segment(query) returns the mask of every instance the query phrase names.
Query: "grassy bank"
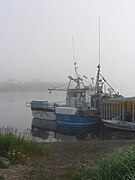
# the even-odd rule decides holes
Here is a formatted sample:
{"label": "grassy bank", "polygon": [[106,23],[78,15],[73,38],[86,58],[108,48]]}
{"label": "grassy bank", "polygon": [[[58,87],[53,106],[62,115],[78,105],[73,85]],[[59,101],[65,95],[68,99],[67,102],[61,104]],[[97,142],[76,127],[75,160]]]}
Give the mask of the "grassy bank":
{"label": "grassy bank", "polygon": [[33,139],[29,140],[24,137],[26,136],[19,133],[15,130],[10,128],[11,129],[7,128],[1,131],[0,132],[0,157],[3,157],[8,159],[9,161],[10,159],[11,164],[23,163],[29,161],[29,160],[43,155],[47,155],[50,153],[50,149],[49,146],[43,143],[38,143]]}
{"label": "grassy bank", "polygon": [[[135,180],[135,140],[119,140],[103,141],[97,140],[74,142],[65,142],[49,143],[47,144],[43,143],[39,143],[34,140],[29,139],[24,135],[18,133],[18,132],[11,129],[7,129],[0,133],[0,156],[4,157],[10,160],[12,164],[24,163],[30,160],[30,162],[25,165],[13,166],[9,167],[9,169],[0,169],[0,178],[3,177],[6,179],[39,179],[76,180]],[[46,158],[47,154],[50,157]]]}
{"label": "grassy bank", "polygon": [[99,160],[92,165],[88,165],[86,168],[85,166],[79,167],[78,174],[76,177],[70,178],[73,180],[79,179],[82,180],[135,180],[135,145],[132,145],[132,146],[120,148],[117,150],[108,154],[103,158],[100,160]]}

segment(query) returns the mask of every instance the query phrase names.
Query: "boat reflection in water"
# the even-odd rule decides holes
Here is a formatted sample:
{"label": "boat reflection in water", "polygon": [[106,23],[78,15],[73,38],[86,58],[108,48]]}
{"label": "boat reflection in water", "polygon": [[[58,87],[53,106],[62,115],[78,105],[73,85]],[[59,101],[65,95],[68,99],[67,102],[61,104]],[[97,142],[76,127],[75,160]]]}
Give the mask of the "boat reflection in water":
{"label": "boat reflection in water", "polygon": [[44,119],[34,118],[32,119],[32,123],[31,127],[33,131],[35,127],[36,128],[40,130],[51,131],[56,131],[56,121],[52,121]]}
{"label": "boat reflection in water", "polygon": [[135,139],[135,132],[133,131],[129,131],[120,129],[116,129],[108,127],[106,127],[104,126],[102,130],[102,139],[105,140],[112,139],[113,140],[128,139]]}
{"label": "boat reflection in water", "polygon": [[91,123],[88,127],[88,125],[84,126],[72,126],[57,124],[57,130],[56,128],[57,133],[62,134],[74,136],[77,136],[75,137],[80,136],[86,134],[92,133],[96,133],[97,129],[97,125],[94,124],[92,127]]}
{"label": "boat reflection in water", "polygon": [[75,142],[73,141],[88,140],[98,138],[103,140],[108,139],[135,139],[135,132],[131,132],[120,130],[115,129],[111,129],[107,127],[103,126],[97,131],[97,129],[92,131],[91,129],[87,129],[86,127],[79,127],[81,128],[76,127],[62,126],[53,122],[52,121],[48,121],[44,119],[38,119],[34,118],[32,119],[31,132],[33,137],[38,138],[36,139],[40,141],[51,142],[58,142],[63,141],[67,142],[70,141]]}
{"label": "boat reflection in water", "polygon": [[56,127],[56,121],[45,120],[45,119],[34,118],[32,119],[31,130],[32,136],[35,137],[39,138],[46,141],[47,142],[55,142],[57,141],[55,137]]}
{"label": "boat reflection in water", "polygon": [[42,129],[33,128],[35,129],[31,129],[32,136],[34,137],[38,137],[45,140],[49,138],[49,131],[41,130]]}
{"label": "boat reflection in water", "polygon": [[47,142],[65,141],[77,141],[78,139],[83,137],[84,138],[88,137],[88,134],[93,131],[92,130],[91,128],[87,126],[85,127],[76,127],[62,126],[58,124],[57,125],[55,121],[45,120],[46,119],[33,118],[32,121],[31,128],[31,132],[33,137],[36,137],[46,141]]}

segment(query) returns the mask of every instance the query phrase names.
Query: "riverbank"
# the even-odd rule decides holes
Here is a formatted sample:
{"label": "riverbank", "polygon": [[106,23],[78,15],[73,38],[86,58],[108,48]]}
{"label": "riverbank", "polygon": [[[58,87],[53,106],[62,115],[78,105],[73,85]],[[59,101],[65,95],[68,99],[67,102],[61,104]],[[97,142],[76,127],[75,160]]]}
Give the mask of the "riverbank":
{"label": "riverbank", "polygon": [[10,166],[9,169],[0,169],[0,174],[2,178],[2,175],[5,179],[10,180],[15,179],[19,180],[28,179],[32,179],[30,180],[37,179],[57,179],[59,180],[68,179],[73,176],[77,175],[78,171],[78,168],[82,165],[86,165],[91,164],[96,160],[97,160],[102,157],[109,152],[110,152],[117,148],[130,145],[135,144],[135,140],[117,140],[105,141],[93,140],[91,141],[69,142],[65,142],[47,143],[52,151],[48,156],[44,156],[40,157],[37,159],[30,160],[27,164],[23,165]]}

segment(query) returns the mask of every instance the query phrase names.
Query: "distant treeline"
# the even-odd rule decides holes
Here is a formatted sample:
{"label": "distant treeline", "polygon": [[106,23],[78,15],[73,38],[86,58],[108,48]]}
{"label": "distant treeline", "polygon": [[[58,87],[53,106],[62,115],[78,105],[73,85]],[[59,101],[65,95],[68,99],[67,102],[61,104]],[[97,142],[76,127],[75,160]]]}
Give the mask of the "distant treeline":
{"label": "distant treeline", "polygon": [[53,87],[61,85],[60,84],[60,83],[44,82],[31,82],[19,83],[21,82],[17,83],[17,82],[12,83],[4,82],[5,83],[0,83],[0,92],[5,92],[20,91],[25,91],[23,92],[28,91],[45,91],[49,88],[53,88]]}

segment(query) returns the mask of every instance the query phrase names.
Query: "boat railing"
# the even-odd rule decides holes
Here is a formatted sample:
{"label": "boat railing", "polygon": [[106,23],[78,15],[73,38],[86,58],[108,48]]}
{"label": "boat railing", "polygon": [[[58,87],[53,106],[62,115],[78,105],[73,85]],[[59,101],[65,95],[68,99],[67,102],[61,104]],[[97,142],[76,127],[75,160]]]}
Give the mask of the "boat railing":
{"label": "boat railing", "polygon": [[25,102],[25,107],[31,107],[31,102]]}
{"label": "boat railing", "polygon": [[[64,101],[60,101],[56,102],[50,102],[48,103],[49,107],[63,106],[66,106],[66,102]],[[25,107],[31,107],[31,102],[25,102]]]}
{"label": "boat railing", "polygon": [[56,102],[49,102],[49,106],[55,107],[60,106],[66,106],[66,102],[64,101],[60,101]]}
{"label": "boat railing", "polygon": [[[126,121],[130,122],[130,118],[131,120],[132,123],[132,116],[134,113],[134,117],[135,117],[135,111],[132,112],[127,112],[123,114],[122,114],[119,116],[112,117],[112,120],[117,121],[115,120],[120,121]],[[134,122],[135,122],[135,118],[134,118]],[[129,116],[129,117],[128,118],[128,116]],[[130,117],[130,116],[131,116],[131,117]]]}

